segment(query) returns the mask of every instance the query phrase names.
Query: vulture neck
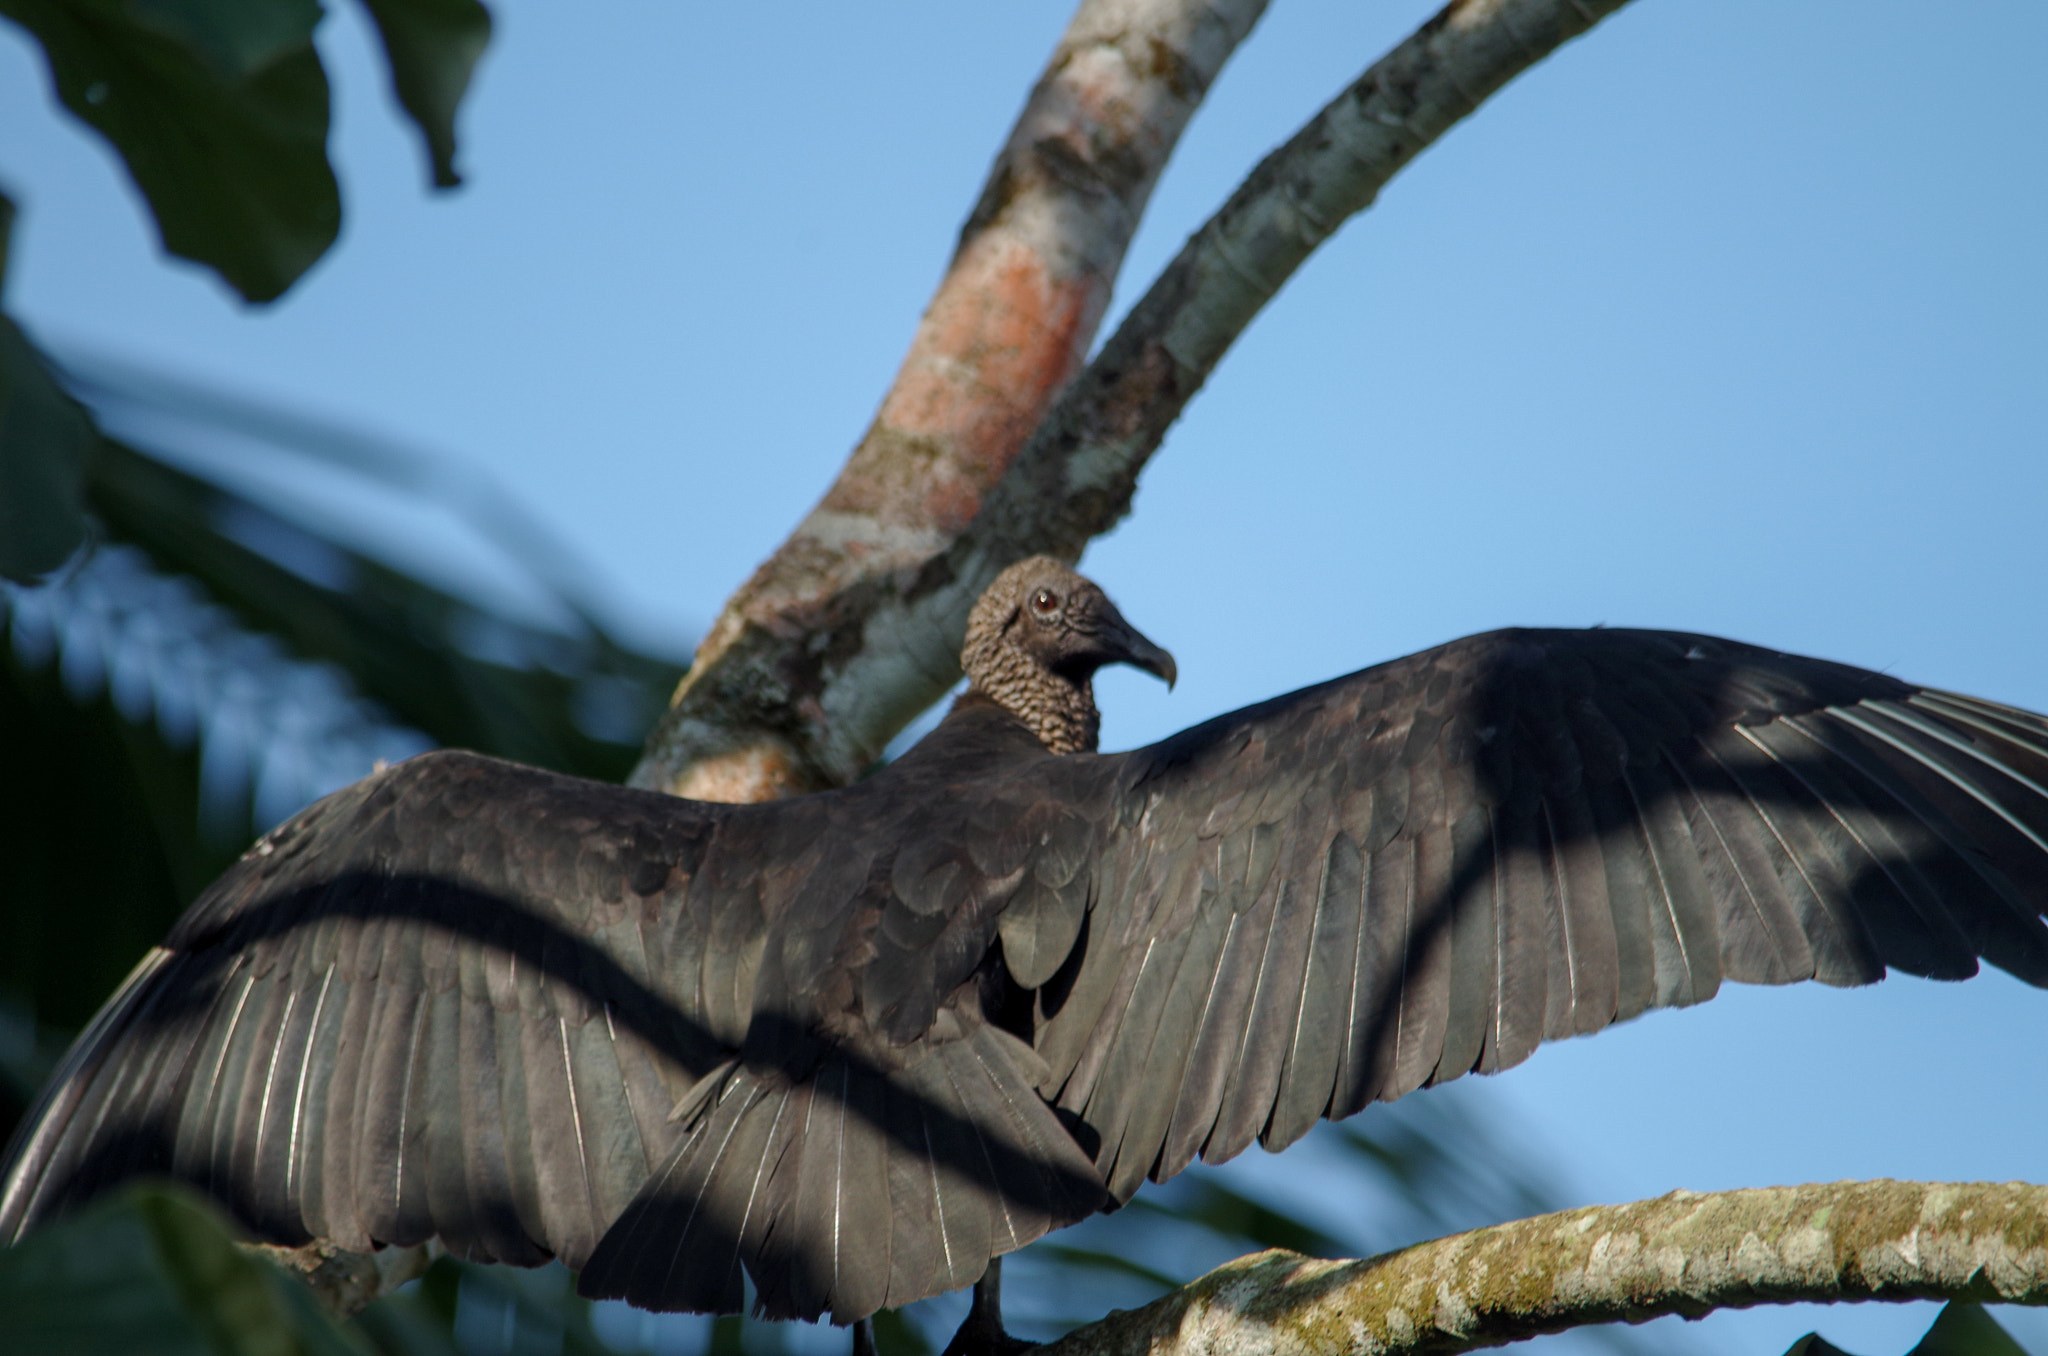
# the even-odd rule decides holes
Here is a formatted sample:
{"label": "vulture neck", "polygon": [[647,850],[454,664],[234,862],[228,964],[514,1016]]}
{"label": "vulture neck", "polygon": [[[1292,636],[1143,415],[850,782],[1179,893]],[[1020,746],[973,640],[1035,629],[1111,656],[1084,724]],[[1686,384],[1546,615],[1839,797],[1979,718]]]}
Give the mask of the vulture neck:
{"label": "vulture neck", "polygon": [[[1097,751],[1100,720],[1089,677],[1072,682],[1035,664],[1013,651],[1000,651],[989,673],[976,674],[955,709],[985,702],[997,706],[1022,723],[1048,751],[1055,754],[1090,753]],[[1014,663],[1000,662],[1009,657]]]}

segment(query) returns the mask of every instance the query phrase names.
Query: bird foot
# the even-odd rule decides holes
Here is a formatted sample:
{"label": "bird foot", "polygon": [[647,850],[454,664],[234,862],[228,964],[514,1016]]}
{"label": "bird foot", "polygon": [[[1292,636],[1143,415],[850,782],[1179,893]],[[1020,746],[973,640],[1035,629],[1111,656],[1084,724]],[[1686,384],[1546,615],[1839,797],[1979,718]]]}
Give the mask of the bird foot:
{"label": "bird foot", "polygon": [[985,1273],[975,1285],[969,1313],[944,1350],[941,1356],[1014,1356],[1040,1345],[1011,1335],[1004,1330],[1001,1315],[1001,1258],[991,1260]]}
{"label": "bird foot", "polygon": [[992,1320],[978,1309],[971,1312],[945,1348],[941,1356],[1017,1356],[1040,1345],[1008,1334],[997,1319]]}

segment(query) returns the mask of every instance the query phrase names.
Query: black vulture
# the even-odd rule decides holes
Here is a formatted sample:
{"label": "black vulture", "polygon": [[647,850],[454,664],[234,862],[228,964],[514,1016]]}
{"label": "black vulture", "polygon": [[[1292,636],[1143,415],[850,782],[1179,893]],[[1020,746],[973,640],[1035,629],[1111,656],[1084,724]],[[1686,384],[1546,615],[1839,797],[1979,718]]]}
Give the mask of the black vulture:
{"label": "black vulture", "polygon": [[2048,719],[1850,667],[1696,635],[1640,630],[1507,630],[1471,637],[1230,713],[1133,752],[1097,755],[1093,673],[1122,661],[1174,680],[1173,659],[1129,626],[1097,587],[1049,558],[1007,569],[974,607],[962,660],[972,683],[932,735],[852,787],[755,806],[698,803],[447,751],[420,756],[335,793],[269,834],[199,899],[81,1036],[16,1137],[0,1196],[0,1244],[135,1173],[167,1173],[210,1191],[263,1238],[363,1249],[439,1239],[458,1256],[532,1266],[554,1256],[579,1269],[581,1290],[660,1310],[740,1311],[750,1277],[759,1312],[841,1322],[976,1282],[1001,1255],[1205,1160],[1292,1143],[1318,1119],[1525,1059],[1539,1043],[1711,997],[1721,982],[1865,984],[1897,970],[1962,979],[1984,959],[2038,986],[2048,982]]}

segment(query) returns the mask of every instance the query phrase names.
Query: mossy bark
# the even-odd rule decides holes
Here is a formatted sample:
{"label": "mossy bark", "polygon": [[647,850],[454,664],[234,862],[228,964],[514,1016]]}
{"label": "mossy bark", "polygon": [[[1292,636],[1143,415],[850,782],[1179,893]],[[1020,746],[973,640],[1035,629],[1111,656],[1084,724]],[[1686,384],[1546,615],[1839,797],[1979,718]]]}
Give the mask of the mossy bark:
{"label": "mossy bark", "polygon": [[1168,1356],[1172,1353],[1261,1356],[1402,1356],[1461,1352],[1573,1327],[1773,1303],[1929,1299],[2048,1305],[2048,1187],[2029,1184],[1949,1184],[1878,1180],[1703,1194],[1680,1191],[1645,1202],[1563,1211],[1448,1237],[1361,1261],[1322,1261],[1276,1250],[1238,1260],[1139,1310],[1115,1313],[1045,1348],[1042,1356]]}

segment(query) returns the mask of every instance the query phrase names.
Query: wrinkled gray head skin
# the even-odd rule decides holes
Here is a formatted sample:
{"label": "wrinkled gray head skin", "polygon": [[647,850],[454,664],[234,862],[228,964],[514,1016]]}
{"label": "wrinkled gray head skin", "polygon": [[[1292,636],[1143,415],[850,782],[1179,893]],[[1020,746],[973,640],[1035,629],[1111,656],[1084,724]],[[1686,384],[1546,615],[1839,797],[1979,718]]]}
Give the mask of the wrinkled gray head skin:
{"label": "wrinkled gray head skin", "polygon": [[985,591],[970,614],[961,663],[974,689],[998,702],[1024,721],[1054,754],[1095,751],[1100,719],[1092,693],[1092,677],[1105,664],[1128,663],[1173,684],[1178,673],[1172,656],[1130,626],[1098,586],[1051,557],[1034,556],[1008,567]]}

